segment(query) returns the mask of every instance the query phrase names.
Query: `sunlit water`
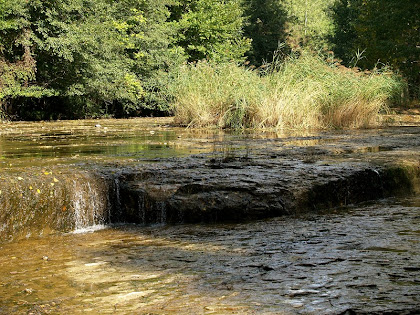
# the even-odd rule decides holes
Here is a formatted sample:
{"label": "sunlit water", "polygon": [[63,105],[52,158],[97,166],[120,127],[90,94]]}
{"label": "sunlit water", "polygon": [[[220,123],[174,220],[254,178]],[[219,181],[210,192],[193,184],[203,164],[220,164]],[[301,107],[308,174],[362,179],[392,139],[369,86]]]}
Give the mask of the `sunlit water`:
{"label": "sunlit water", "polygon": [[304,131],[300,130],[290,131],[285,130],[271,131],[252,130],[248,131],[224,131],[216,129],[189,129],[171,126],[172,118],[142,118],[123,120],[91,120],[73,121],[0,123],[0,168],[4,170],[13,170],[33,166],[49,167],[62,164],[116,162],[142,161],[143,162],[160,160],[166,158],[180,157],[207,152],[222,156],[251,155],[265,149],[291,152],[297,148],[305,147],[322,148],[328,151],[328,155],[335,156],[376,153],[383,151],[395,151],[395,155],[400,155],[399,148],[409,140],[417,151],[420,134],[419,126],[365,130],[329,131]]}
{"label": "sunlit water", "polygon": [[[335,159],[364,161],[415,158],[419,156],[420,127],[356,131],[275,133],[265,132],[242,133],[213,130],[194,131],[170,126],[170,120],[112,120],[69,122],[0,124],[0,194],[15,187],[25,187],[25,194],[17,196],[16,203],[31,201],[31,196],[42,196],[47,186],[53,197],[60,198],[60,185],[76,186],[75,177],[81,189],[76,189],[69,206],[60,208],[63,215],[73,208],[76,230],[66,234],[61,233],[37,238],[37,233],[27,234],[28,239],[8,243],[0,241],[0,314],[107,314],[337,314],[350,310],[381,313],[385,310],[420,312],[420,196],[402,200],[384,200],[370,204],[328,212],[231,225],[188,225],[168,226],[163,224],[152,226],[121,225],[109,227],[91,211],[86,215],[76,209],[93,208],[105,207],[109,200],[95,196],[89,175],[82,173],[72,174],[73,168],[91,169],[102,163],[112,163],[116,170],[130,163],[157,163],[166,159],[204,153],[217,157],[251,157],[266,151],[275,152],[277,156],[313,163],[318,159],[330,163]],[[53,232],[40,229],[44,235]]]}
{"label": "sunlit water", "polygon": [[94,232],[50,236],[38,239],[31,239],[0,245],[0,314],[50,313],[55,314],[99,313],[142,314],[336,314],[349,309],[366,311],[403,310],[420,310],[420,199],[415,197],[403,200],[387,200],[375,204],[339,209],[333,212],[274,219],[248,223],[224,225],[141,226],[127,225],[110,227]]}

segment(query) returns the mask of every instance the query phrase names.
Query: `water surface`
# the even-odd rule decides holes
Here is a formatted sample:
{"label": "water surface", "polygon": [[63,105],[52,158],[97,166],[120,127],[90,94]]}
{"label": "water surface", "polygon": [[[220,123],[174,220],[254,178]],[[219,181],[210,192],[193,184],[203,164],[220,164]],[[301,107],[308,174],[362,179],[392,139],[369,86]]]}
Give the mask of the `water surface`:
{"label": "water surface", "polygon": [[0,245],[0,313],[12,314],[41,313],[63,313],[176,314],[336,314],[350,309],[368,312],[390,310],[420,310],[420,198],[414,197],[402,200],[386,200],[379,203],[341,209],[332,212],[274,219],[249,223],[222,225],[144,226],[127,225],[110,227],[93,233],[57,235]]}
{"label": "water surface", "polygon": [[[420,201],[418,195],[407,199],[388,199],[365,205],[333,210],[329,212],[286,217],[249,223],[222,225],[137,226],[133,225],[95,226],[96,232],[58,233],[38,238],[36,233],[28,234],[29,238],[9,243],[0,242],[0,314],[75,314],[79,313],[164,314],[337,314],[350,309],[371,312],[419,310],[420,282]],[[16,205],[30,205],[32,196],[39,198],[61,198],[59,187],[68,181],[79,197],[71,199],[74,208],[95,196],[90,190],[93,186],[88,174],[82,173],[103,164],[112,164],[117,171],[130,164],[157,163],[170,159],[203,154],[205,159],[218,158],[268,156],[275,158],[327,165],[336,161],[387,162],[409,160],[415,164],[420,154],[420,128],[415,126],[354,131],[230,132],[215,130],[190,130],[171,126],[171,119],[96,120],[40,123],[0,123],[0,194],[10,190],[16,191]],[[60,205],[59,212],[66,215],[70,208]],[[37,216],[42,209],[33,209],[32,214]]]}

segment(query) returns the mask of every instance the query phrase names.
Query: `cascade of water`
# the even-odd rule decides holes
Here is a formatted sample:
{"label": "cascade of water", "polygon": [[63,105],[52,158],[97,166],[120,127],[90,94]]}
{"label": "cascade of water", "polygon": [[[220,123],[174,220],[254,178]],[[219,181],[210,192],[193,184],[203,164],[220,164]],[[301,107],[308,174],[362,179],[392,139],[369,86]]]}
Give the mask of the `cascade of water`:
{"label": "cascade of water", "polygon": [[82,228],[86,226],[85,221],[85,216],[83,212],[85,209],[85,200],[84,196],[83,191],[78,184],[77,180],[73,180],[73,187],[74,185],[73,195],[72,199],[71,199],[73,207],[74,222],[75,228],[76,230]]}
{"label": "cascade of water", "polygon": [[[106,202],[108,195],[107,193],[104,199],[103,192],[102,190],[102,197],[100,194],[98,190],[99,189],[92,188],[91,184],[87,181],[88,191],[89,201],[91,209],[90,214],[91,212],[91,218],[89,222],[89,224],[95,224],[104,225],[106,222],[107,218],[106,216],[109,211],[108,206],[107,202]],[[108,211],[104,211],[104,210],[108,210]]]}
{"label": "cascade of water", "polygon": [[166,223],[167,220],[166,219],[167,215],[166,210],[166,206],[165,202],[159,201],[161,202],[156,202],[156,208],[157,222],[161,223],[162,224]]}
{"label": "cascade of water", "polygon": [[89,177],[74,179],[73,182],[73,194],[71,200],[73,208],[74,228],[75,233],[99,229],[105,226],[107,212],[108,211],[107,194],[108,196],[106,189],[99,183],[95,182],[95,179]]}
{"label": "cascade of water", "polygon": [[110,195],[111,188],[109,188],[109,191],[107,195],[106,194],[106,198],[107,220],[110,224],[111,223],[112,217],[112,210],[111,193]]}
{"label": "cascade of water", "polygon": [[117,218],[120,218],[122,214],[121,200],[120,193],[120,181],[118,175],[114,177],[114,185],[115,203],[115,213]]}

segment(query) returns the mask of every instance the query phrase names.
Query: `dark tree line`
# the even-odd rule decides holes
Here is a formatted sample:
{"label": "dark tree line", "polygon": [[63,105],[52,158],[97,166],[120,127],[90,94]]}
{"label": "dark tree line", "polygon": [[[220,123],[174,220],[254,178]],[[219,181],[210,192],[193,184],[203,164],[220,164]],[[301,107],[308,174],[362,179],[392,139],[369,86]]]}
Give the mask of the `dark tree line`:
{"label": "dark tree line", "polygon": [[335,52],[348,65],[356,65],[364,69],[370,69],[385,64],[389,64],[395,69],[400,71],[407,79],[410,85],[410,91],[413,97],[419,97],[420,87],[420,2],[416,0],[406,0],[402,1],[388,0],[337,0],[331,9],[335,31],[330,38]]}

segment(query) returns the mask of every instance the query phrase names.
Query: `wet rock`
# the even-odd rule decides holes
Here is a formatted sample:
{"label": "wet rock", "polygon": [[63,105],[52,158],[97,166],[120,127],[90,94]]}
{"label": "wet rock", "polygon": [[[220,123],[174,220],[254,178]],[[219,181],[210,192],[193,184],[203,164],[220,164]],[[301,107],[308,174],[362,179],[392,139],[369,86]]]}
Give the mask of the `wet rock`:
{"label": "wet rock", "polygon": [[[272,160],[265,156],[249,160],[245,163],[235,158],[220,162],[216,168],[213,162],[209,163],[195,157],[160,164],[158,168],[150,167],[140,170],[135,169],[124,170],[121,179],[121,198],[124,202],[124,212],[129,222],[146,223],[162,222],[163,218],[169,223],[214,222],[239,221],[272,217],[281,215],[312,211],[377,199],[399,193],[404,189],[405,193],[410,192],[412,183],[419,175],[420,171],[415,168],[410,175],[415,179],[409,179],[407,173],[391,171],[387,166],[371,165],[365,163],[343,162],[328,166],[312,165],[296,160]],[[316,244],[317,240],[307,240],[312,244]]]}
{"label": "wet rock", "polygon": [[404,308],[397,308],[393,309],[387,309],[375,311],[367,311],[356,309],[348,309],[338,314],[341,315],[392,315],[396,315],[394,314],[403,315],[414,315],[419,314],[420,308],[402,309]]}
{"label": "wet rock", "polygon": [[[17,293],[30,286],[37,290],[31,295],[22,294],[17,298],[39,298],[37,305],[51,305],[49,300],[61,296],[60,289],[64,290],[63,303],[50,313],[75,313],[85,311],[87,302],[93,313],[115,312],[112,302],[118,303],[118,312],[127,313],[152,312],[157,311],[180,314],[191,313],[191,305],[197,306],[193,313],[201,313],[204,306],[215,305],[209,298],[233,308],[243,306],[236,314],[254,313],[259,314],[339,314],[349,310],[357,314],[418,314],[418,305],[420,271],[408,271],[403,268],[419,266],[418,233],[397,233],[401,231],[418,231],[419,197],[411,197],[364,204],[339,211],[329,211],[315,215],[311,213],[238,224],[160,226],[118,225],[100,232],[81,235],[59,235],[2,245],[0,264],[0,277],[5,286],[0,286],[1,295],[7,306],[6,314],[27,313],[24,306],[13,312]],[[49,247],[54,250],[54,263],[46,267],[41,258]],[[397,248],[405,251],[367,250],[375,245],[379,248]],[[357,244],[360,246],[338,249],[339,244]],[[315,245],[307,245],[306,239],[323,240]],[[313,263],[313,267],[299,267],[297,263]],[[378,261],[391,261],[390,266],[380,266]],[[144,297],[135,292],[156,291]],[[319,229],[328,229],[331,233],[319,234]],[[10,257],[17,257],[17,263],[11,264]],[[217,314],[232,314],[225,309]],[[265,265],[275,270],[264,271]],[[396,274],[394,279],[387,274]]]}
{"label": "wet rock", "polygon": [[286,294],[291,297],[302,296],[313,294],[317,294],[320,292],[317,290],[307,290],[300,289],[296,290],[291,290]]}
{"label": "wet rock", "polygon": [[254,265],[256,264],[252,264],[245,266],[248,267],[258,268],[264,271],[270,271],[275,270],[275,268],[271,266],[262,264]]}

